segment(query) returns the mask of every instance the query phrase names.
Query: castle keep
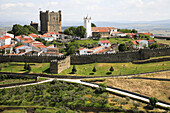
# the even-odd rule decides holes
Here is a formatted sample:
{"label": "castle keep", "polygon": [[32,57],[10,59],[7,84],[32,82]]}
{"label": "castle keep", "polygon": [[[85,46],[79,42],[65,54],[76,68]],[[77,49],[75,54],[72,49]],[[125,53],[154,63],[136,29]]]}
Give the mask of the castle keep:
{"label": "castle keep", "polygon": [[61,26],[62,16],[61,11],[55,12],[54,11],[50,12],[48,10],[45,12],[40,11],[40,21],[41,29],[41,33],[54,32],[61,32]]}

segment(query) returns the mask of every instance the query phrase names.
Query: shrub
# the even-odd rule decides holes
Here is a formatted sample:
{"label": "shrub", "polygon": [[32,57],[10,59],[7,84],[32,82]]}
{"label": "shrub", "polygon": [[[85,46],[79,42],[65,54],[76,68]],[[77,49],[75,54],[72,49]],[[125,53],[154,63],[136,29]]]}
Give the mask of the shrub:
{"label": "shrub", "polygon": [[154,107],[156,107],[156,103],[158,102],[158,99],[154,97],[151,97],[149,100],[151,105]]}
{"label": "shrub", "polygon": [[110,71],[113,72],[114,70],[112,66],[111,65]]}
{"label": "shrub", "polygon": [[77,72],[75,65],[74,64],[72,71],[72,72],[74,75],[76,71]]}
{"label": "shrub", "polygon": [[95,72],[96,72],[96,68],[94,67],[92,71]]}

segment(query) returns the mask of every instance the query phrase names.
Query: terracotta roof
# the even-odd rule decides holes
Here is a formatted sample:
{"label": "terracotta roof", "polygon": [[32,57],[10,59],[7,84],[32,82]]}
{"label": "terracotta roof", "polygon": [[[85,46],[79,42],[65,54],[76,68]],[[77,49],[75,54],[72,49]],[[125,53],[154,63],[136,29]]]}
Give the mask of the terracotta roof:
{"label": "terracotta roof", "polygon": [[4,45],[0,47],[0,49],[10,48],[16,44],[12,44],[10,45]]}
{"label": "terracotta roof", "polygon": [[102,40],[99,42],[104,43],[110,43],[109,40]]}
{"label": "terracotta roof", "polygon": [[149,42],[156,42],[153,40],[146,40]]}
{"label": "terracotta roof", "polygon": [[105,49],[101,50],[96,52],[97,53],[99,53],[108,51],[110,49]]}
{"label": "terracotta roof", "polygon": [[11,38],[10,36],[8,37],[9,36],[4,36],[0,38],[0,40],[3,40]]}
{"label": "terracotta roof", "polygon": [[109,30],[95,30],[97,31],[92,31],[95,32],[109,32]]}
{"label": "terracotta roof", "polygon": [[51,37],[53,36],[44,35],[39,36],[42,37]]}
{"label": "terracotta roof", "polygon": [[92,49],[104,48],[101,46],[93,48]]}
{"label": "terracotta roof", "polygon": [[44,45],[34,45],[35,47],[44,48],[48,48]]}
{"label": "terracotta roof", "polygon": [[58,50],[58,48],[47,48],[47,50]]}
{"label": "terracotta roof", "polygon": [[84,49],[87,49],[85,48],[81,48],[77,50],[80,51]]}
{"label": "terracotta roof", "polygon": [[140,41],[143,41],[141,40],[135,40],[133,41],[132,41],[134,45],[138,45]]}
{"label": "terracotta roof", "polygon": [[116,29],[118,28],[110,27],[92,27],[92,30],[93,32],[102,30],[109,31],[112,29]]}
{"label": "terracotta roof", "polygon": [[32,40],[26,40],[28,41],[23,41],[23,43],[30,43],[35,41]]}
{"label": "terracotta roof", "polygon": [[153,36],[151,33],[138,33],[141,34],[146,35]]}
{"label": "terracotta roof", "polygon": [[19,48],[24,46],[25,45],[22,45],[15,47],[15,49]]}
{"label": "terracotta roof", "polygon": [[32,33],[33,34],[29,34],[29,36],[32,36],[34,38],[40,37],[36,34]]}

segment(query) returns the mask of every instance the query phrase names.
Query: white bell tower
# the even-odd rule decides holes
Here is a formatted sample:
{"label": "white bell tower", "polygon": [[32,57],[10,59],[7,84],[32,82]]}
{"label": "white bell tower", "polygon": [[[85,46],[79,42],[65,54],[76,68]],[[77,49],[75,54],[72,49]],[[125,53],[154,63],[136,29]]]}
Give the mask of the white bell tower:
{"label": "white bell tower", "polygon": [[86,28],[86,32],[85,37],[87,38],[92,36],[91,25],[91,17],[88,17],[88,16],[84,18],[84,27]]}

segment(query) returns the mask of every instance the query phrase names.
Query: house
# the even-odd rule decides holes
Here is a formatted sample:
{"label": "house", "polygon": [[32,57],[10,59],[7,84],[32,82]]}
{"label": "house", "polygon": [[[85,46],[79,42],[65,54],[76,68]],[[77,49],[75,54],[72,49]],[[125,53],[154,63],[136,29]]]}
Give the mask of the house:
{"label": "house", "polygon": [[15,45],[16,44],[13,44],[9,45],[4,45],[0,47],[0,51],[4,51],[5,55],[6,54],[12,53],[13,49],[13,48]]}
{"label": "house", "polygon": [[7,33],[3,33],[5,34],[2,34],[2,38],[4,36],[8,36],[12,38],[13,39],[14,38],[14,34]]}
{"label": "house", "polygon": [[129,36],[129,38],[133,38],[138,35],[135,33],[125,33],[126,36]]}
{"label": "house", "polygon": [[28,35],[30,37],[34,39],[41,37],[40,36],[36,34],[32,33]]}
{"label": "house", "polygon": [[60,33],[52,32],[48,32],[50,33],[46,33],[43,35],[51,36],[55,39],[54,40],[58,39],[62,36],[61,35]]}
{"label": "house", "polygon": [[88,55],[93,54],[93,50],[91,49],[86,48],[82,48],[77,51],[79,51],[79,55]]}
{"label": "house", "polygon": [[112,36],[119,37],[126,37],[127,35],[125,33],[119,32],[113,32]]}
{"label": "house", "polygon": [[16,54],[23,53],[27,52],[32,51],[32,48],[28,46],[22,45],[15,47],[15,52]]}
{"label": "house", "polygon": [[57,48],[47,48],[47,52],[43,54],[48,55],[59,55],[59,49]]}
{"label": "house", "polygon": [[4,45],[10,45],[11,43],[11,38],[13,37],[7,36],[2,36],[4,37],[0,37],[0,47]]}
{"label": "house", "polygon": [[137,33],[140,34],[150,36],[152,38],[154,38],[154,35],[148,32],[149,33]]}
{"label": "house", "polygon": [[102,40],[98,42],[99,45],[105,47],[110,47],[111,45],[109,41],[110,40]]}
{"label": "house", "polygon": [[100,46],[98,47],[92,48],[94,54],[95,53],[99,53],[97,52],[105,49],[105,47],[104,46]]}
{"label": "house", "polygon": [[132,41],[134,45],[133,44],[133,49],[142,49],[146,47],[148,47],[148,41],[146,40],[136,40]]}
{"label": "house", "polygon": [[42,35],[39,37],[46,41],[53,41],[55,38],[52,36],[44,35]]}
{"label": "house", "polygon": [[92,32],[92,36],[95,37],[99,32],[101,35],[101,37],[110,37],[115,33],[113,32],[117,32],[117,28],[111,27],[93,27],[91,28]]}

